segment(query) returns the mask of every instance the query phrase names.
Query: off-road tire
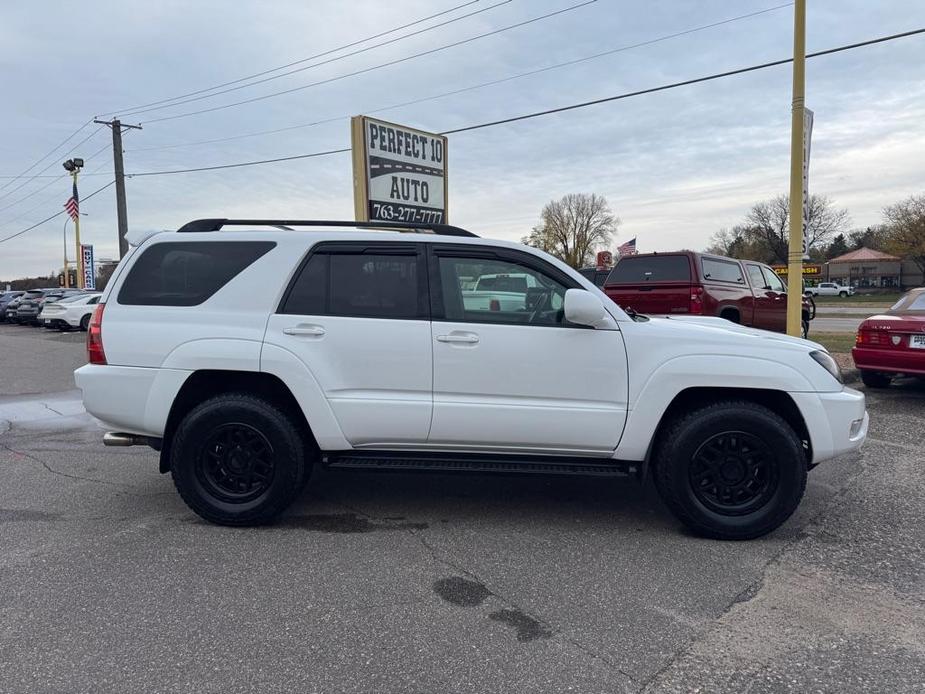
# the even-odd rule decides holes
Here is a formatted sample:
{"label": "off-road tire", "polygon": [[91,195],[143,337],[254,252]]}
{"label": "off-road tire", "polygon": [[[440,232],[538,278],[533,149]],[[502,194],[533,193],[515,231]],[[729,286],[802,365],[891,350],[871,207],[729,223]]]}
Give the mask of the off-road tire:
{"label": "off-road tire", "polygon": [[865,386],[874,389],[880,389],[889,387],[892,380],[892,376],[878,372],[866,370],[861,370],[860,373],[861,379]]}
{"label": "off-road tire", "polygon": [[[289,506],[304,486],[311,468],[306,461],[307,448],[299,428],[290,416],[272,402],[248,394],[230,393],[214,397],[196,406],[182,419],[173,437],[171,448],[171,472],[176,488],[186,504],[201,517],[213,523],[232,526],[250,526],[270,523]],[[255,457],[269,481],[260,483],[250,496],[233,498],[239,492],[227,490],[233,483],[228,481],[230,467],[238,464],[238,453],[245,458],[252,454],[253,445],[242,439],[235,439],[233,433],[237,431],[240,437],[253,436],[260,453]],[[265,473],[267,461],[272,461],[272,474]],[[240,477],[247,477],[246,462]],[[221,465],[214,464],[216,459],[223,459]],[[223,482],[216,482],[215,477],[223,477]]]}
{"label": "off-road tire", "polygon": [[[653,462],[655,484],[664,502],[678,519],[697,534],[707,537],[725,540],[744,540],[759,537],[776,529],[788,519],[800,503],[806,487],[807,465],[802,443],[790,425],[780,416],[771,410],[754,402],[731,400],[707,405],[677,416],[660,429]],[[763,445],[761,466],[768,468],[764,476],[775,481],[764,486],[763,494],[751,503],[760,505],[749,511],[711,508],[702,499],[706,492],[694,488],[695,457],[704,446],[724,435],[738,434]],[[744,473],[742,480],[750,484],[762,477],[758,474]],[[743,463],[743,471],[749,467]]]}

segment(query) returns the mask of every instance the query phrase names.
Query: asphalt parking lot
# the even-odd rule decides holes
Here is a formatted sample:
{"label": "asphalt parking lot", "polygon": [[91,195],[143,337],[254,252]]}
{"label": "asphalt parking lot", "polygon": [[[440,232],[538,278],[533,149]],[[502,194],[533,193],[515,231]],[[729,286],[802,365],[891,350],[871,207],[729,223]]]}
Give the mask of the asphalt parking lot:
{"label": "asphalt parking lot", "polygon": [[925,690],[925,385],[911,380],[868,396],[872,420],[869,441],[860,453],[825,463],[811,473],[805,499],[794,518],[772,536],[742,544],[707,541],[688,535],[666,511],[650,485],[582,479],[320,473],[280,525],[258,529],[231,529],[204,524],[183,505],[149,449],[103,449],[100,430],[83,409],[70,372],[84,361],[83,336],[0,324],[0,692],[908,692]]}

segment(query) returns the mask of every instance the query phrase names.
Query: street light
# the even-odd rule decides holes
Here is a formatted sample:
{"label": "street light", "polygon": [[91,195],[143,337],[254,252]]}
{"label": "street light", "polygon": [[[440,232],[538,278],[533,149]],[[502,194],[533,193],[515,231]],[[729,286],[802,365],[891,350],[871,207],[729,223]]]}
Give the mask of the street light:
{"label": "street light", "polygon": [[[80,223],[79,200],[77,190],[77,182],[79,171],[84,167],[84,159],[75,157],[67,160],[62,164],[65,170],[72,176],[73,190],[73,197],[77,207],[76,214],[74,218],[75,229],[77,282],[77,288],[83,288],[83,267],[80,238]],[[65,254],[65,281],[68,282],[67,275],[67,269],[66,252]]]}

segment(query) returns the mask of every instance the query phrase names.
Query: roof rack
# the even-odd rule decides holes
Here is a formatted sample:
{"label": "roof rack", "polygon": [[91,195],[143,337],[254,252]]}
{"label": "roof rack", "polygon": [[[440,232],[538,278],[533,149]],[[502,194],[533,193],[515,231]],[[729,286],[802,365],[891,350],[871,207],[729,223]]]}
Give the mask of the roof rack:
{"label": "roof rack", "polygon": [[269,226],[287,230],[288,227],[350,227],[405,232],[428,232],[438,235],[462,237],[478,237],[473,233],[459,227],[443,224],[411,223],[400,223],[376,221],[361,222],[357,221],[348,221],[257,219],[237,219],[216,218],[192,220],[179,228],[177,232],[207,232],[218,231],[227,226]]}

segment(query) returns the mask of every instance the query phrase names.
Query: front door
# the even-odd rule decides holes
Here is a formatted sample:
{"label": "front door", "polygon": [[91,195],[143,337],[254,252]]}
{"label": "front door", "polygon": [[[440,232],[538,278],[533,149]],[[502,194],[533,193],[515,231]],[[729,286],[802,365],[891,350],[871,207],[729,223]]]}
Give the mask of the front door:
{"label": "front door", "polygon": [[626,352],[619,330],[596,330],[566,323],[562,312],[565,290],[580,287],[571,277],[541,259],[514,249],[432,245],[429,259],[432,303],[432,332],[434,363],[434,413],[428,443],[435,447],[607,455],[617,446],[625,423],[628,386]]}
{"label": "front door", "polygon": [[766,296],[768,300],[767,305],[766,317],[763,321],[763,325],[755,326],[778,332],[786,332],[787,316],[787,290],[781,278],[769,267],[763,265],[762,269],[767,283]]}
{"label": "front door", "polygon": [[425,264],[421,244],[332,243],[319,244],[309,252],[276,314],[269,319],[265,341],[292,352],[302,361],[319,384],[347,440],[354,445],[425,444],[432,414],[432,354]]}

